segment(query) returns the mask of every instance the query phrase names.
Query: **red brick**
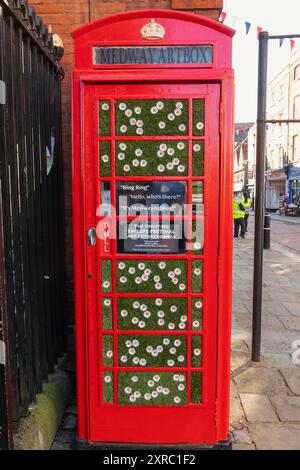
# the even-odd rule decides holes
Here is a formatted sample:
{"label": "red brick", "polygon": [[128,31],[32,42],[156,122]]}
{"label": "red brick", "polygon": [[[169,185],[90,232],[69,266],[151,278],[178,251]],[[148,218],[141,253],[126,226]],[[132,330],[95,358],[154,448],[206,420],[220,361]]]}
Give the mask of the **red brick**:
{"label": "red brick", "polygon": [[186,9],[190,10],[199,9],[220,9],[220,11],[223,7],[223,0],[172,0],[172,8],[175,9]]}

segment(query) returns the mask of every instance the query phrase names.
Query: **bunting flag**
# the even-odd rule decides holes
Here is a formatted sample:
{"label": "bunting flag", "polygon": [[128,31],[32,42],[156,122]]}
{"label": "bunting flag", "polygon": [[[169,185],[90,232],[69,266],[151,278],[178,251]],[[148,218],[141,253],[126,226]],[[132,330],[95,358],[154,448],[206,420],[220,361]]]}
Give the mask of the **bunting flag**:
{"label": "bunting flag", "polygon": [[295,40],[291,39],[290,40],[291,53],[293,51],[295,44]]}
{"label": "bunting flag", "polygon": [[250,31],[251,27],[251,23],[247,21],[245,22],[246,30],[246,35],[248,35]]}
{"label": "bunting flag", "polygon": [[221,22],[224,23],[227,16],[227,13],[224,11],[222,11],[220,18]]}
{"label": "bunting flag", "polygon": [[259,26],[257,28],[257,36],[259,37],[260,34],[263,30],[263,28]]}
{"label": "bunting flag", "polygon": [[280,38],[279,41],[279,47],[281,48],[284,42],[284,38]]}

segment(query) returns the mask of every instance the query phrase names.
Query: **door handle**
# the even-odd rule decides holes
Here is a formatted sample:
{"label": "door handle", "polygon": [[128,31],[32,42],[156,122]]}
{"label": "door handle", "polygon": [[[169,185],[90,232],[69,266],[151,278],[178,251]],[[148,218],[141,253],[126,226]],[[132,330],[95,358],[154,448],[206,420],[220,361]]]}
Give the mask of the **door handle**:
{"label": "door handle", "polygon": [[95,246],[96,244],[96,228],[92,227],[88,229],[87,232],[88,245],[91,246]]}

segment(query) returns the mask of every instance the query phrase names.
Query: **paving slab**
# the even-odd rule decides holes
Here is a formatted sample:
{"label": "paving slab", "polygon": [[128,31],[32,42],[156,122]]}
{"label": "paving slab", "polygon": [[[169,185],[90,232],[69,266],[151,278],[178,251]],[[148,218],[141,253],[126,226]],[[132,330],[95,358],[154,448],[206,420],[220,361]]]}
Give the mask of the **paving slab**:
{"label": "paving slab", "polygon": [[279,418],[283,422],[293,422],[300,423],[300,396],[277,395],[279,396],[272,397],[271,400],[273,404]]}
{"label": "paving slab", "polygon": [[283,377],[289,388],[294,395],[296,395],[300,396],[300,369],[282,368],[281,367],[280,371],[283,376]]}
{"label": "paving slab", "polygon": [[283,306],[293,315],[296,316],[300,316],[300,302],[283,302]]}
{"label": "paving slab", "polygon": [[258,450],[300,450],[300,425],[286,424],[252,423],[250,423],[248,427],[251,438]]}
{"label": "paving slab", "polygon": [[237,374],[233,373],[235,382],[237,386],[239,393],[263,394],[270,396],[275,395],[282,393],[287,393],[287,388],[283,379],[279,371],[275,368],[267,368],[250,366],[239,372]]}
{"label": "paving slab", "polygon": [[254,394],[245,394],[241,393],[240,396],[241,402],[248,422],[279,422],[275,412],[269,399],[266,395]]}
{"label": "paving slab", "polygon": [[230,420],[231,424],[238,422],[239,423],[243,423],[246,421],[244,411],[241,405],[239,398],[231,398],[230,401]]}
{"label": "paving slab", "polygon": [[299,316],[295,316],[291,314],[289,315],[283,315],[279,317],[279,321],[283,324],[286,329],[292,331],[299,331],[300,333],[300,314]]}

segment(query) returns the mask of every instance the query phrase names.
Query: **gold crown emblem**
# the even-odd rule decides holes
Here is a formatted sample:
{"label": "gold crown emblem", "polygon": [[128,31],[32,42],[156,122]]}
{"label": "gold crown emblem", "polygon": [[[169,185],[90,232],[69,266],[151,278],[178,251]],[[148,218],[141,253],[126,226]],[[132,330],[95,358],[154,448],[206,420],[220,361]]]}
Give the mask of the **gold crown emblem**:
{"label": "gold crown emblem", "polygon": [[155,22],[155,19],[151,19],[151,21],[142,27],[141,31],[140,32],[143,38],[146,39],[161,39],[165,36],[165,31],[164,27],[159,24]]}

